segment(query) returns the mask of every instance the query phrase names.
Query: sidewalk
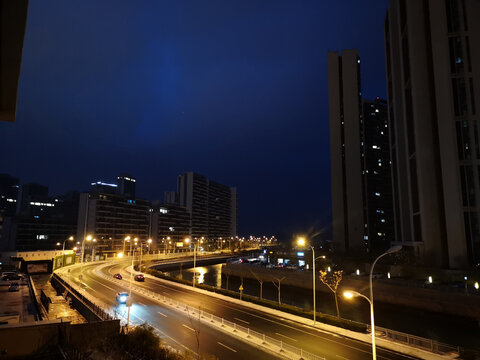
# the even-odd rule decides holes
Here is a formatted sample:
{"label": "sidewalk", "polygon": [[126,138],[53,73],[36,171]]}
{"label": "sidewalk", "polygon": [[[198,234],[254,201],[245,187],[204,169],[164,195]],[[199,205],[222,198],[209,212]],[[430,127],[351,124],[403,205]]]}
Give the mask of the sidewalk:
{"label": "sidewalk", "polygon": [[87,322],[83,316],[78,313],[75,309],[71,308],[63,296],[57,294],[56,290],[52,286],[49,282],[51,275],[33,275],[31,277],[34,284],[37,290],[38,296],[43,291],[47,297],[51,300],[49,307],[47,316],[48,320],[61,319],[64,321],[69,321],[73,324],[85,323]]}

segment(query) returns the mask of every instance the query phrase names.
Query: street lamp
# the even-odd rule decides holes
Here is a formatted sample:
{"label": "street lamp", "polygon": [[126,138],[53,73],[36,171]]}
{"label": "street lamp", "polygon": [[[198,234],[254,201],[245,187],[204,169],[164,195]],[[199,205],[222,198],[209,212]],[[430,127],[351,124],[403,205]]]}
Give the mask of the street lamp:
{"label": "street lamp", "polygon": [[125,254],[125,244],[126,240],[127,242],[130,240],[130,236],[126,236],[123,241],[123,254]]}
{"label": "street lamp", "polygon": [[369,280],[370,296],[369,300],[366,296],[354,291],[348,291],[343,294],[347,299],[351,299],[351,298],[356,296],[360,296],[368,300],[370,304],[371,320],[372,344],[372,352],[373,360],[376,360],[375,334],[374,323],[374,315],[373,284],[373,273],[374,267],[378,260],[384,256],[400,251],[403,247],[400,245],[396,245],[387,250],[387,251],[376,258],[372,265],[370,269]]}
{"label": "street lamp", "polygon": [[349,300],[355,297],[361,297],[365,299],[369,302],[370,307],[371,323],[372,348],[372,352],[373,360],[376,360],[376,355],[375,334],[374,313],[373,301],[364,295],[358,292],[352,290],[348,290],[343,293],[344,297]]}
{"label": "street lamp", "polygon": [[81,280],[83,277],[83,266],[84,262],[85,246],[85,239],[86,241],[90,241],[92,240],[92,236],[90,235],[86,236],[82,241],[81,246],[81,256],[80,254],[81,269],[79,277]]}
{"label": "street lamp", "polygon": [[[69,238],[63,241],[62,254],[62,267],[66,266],[65,265],[65,244],[67,240],[69,241],[73,241],[75,237],[71,236]],[[59,243],[56,245],[60,245]]]}
{"label": "street lamp", "polygon": [[[315,254],[314,247],[310,246],[312,253],[313,271],[312,275],[313,287],[313,324],[315,327],[316,319],[316,280],[315,263],[316,257],[315,259]],[[304,237],[298,237],[297,240],[297,245],[303,247],[306,245],[306,241]]]}

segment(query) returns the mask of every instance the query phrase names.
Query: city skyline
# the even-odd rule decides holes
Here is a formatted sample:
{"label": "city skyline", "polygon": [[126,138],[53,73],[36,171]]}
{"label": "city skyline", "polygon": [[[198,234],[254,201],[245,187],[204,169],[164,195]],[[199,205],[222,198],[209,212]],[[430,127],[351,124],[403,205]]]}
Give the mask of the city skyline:
{"label": "city skyline", "polygon": [[[139,7],[134,18],[129,17],[129,5],[120,4],[110,18],[104,19],[91,14],[93,8],[101,14],[108,5],[89,2],[72,7],[53,2],[30,4],[19,87],[17,122],[2,124],[0,150],[11,154],[0,171],[20,178],[24,182],[48,184],[51,192],[59,194],[74,189],[80,190],[92,181],[108,180],[108,174],[130,171],[143,185],[138,188],[138,197],[161,200],[164,191],[176,187],[171,178],[189,169],[239,189],[239,229],[248,233],[285,233],[328,228],[331,219],[326,51],[357,47],[365,62],[362,77],[369,80],[363,90],[368,98],[385,97],[383,27],[386,3],[370,2],[368,6],[349,2],[326,5],[309,2],[293,7],[287,2],[277,3],[272,13],[272,5],[259,4],[243,7],[240,2],[231,4],[211,3],[199,7],[196,20],[179,5]],[[343,6],[355,7],[364,17],[342,13]],[[153,15],[157,12],[166,14],[160,29]],[[213,13],[218,23],[206,24],[207,12]],[[49,61],[52,57],[61,60],[64,65],[52,67]],[[344,28],[347,22],[360,27],[355,33]],[[184,30],[168,18],[175,15],[180,21]],[[196,26],[209,30],[194,36]],[[325,38],[320,35],[328,29],[335,35]],[[51,19],[57,11],[63,17]],[[102,32],[107,23],[111,30]],[[300,176],[307,169],[310,176]]]}

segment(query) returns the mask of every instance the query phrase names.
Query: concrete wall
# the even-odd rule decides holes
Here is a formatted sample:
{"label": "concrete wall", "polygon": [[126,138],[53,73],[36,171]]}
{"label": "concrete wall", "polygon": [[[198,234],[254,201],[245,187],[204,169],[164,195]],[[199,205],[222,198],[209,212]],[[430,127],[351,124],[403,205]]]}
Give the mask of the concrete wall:
{"label": "concrete wall", "polygon": [[6,325],[0,326],[0,353],[5,355],[5,359],[32,355],[47,348],[54,347],[58,345],[70,345],[84,349],[93,346],[108,337],[119,333],[120,329],[120,320],[113,320],[93,323],[77,324],[73,325],[69,323],[60,322],[57,320],[17,325]]}
{"label": "concrete wall", "polygon": [[[422,310],[432,311],[473,318],[480,319],[480,295],[466,295],[462,293],[441,291],[435,289],[410,286],[400,284],[384,279],[376,279],[374,287],[374,297],[375,301],[394,305],[400,305]],[[227,264],[222,270],[222,274],[229,274],[233,276],[255,279],[254,272],[256,276],[266,281],[270,281],[275,278],[286,278],[282,281],[282,285],[294,286],[299,288],[312,289],[312,274],[309,272],[300,272],[276,269],[267,269],[256,266],[250,266],[243,264]],[[338,293],[340,293],[345,289],[351,289],[367,295],[369,290],[368,276],[353,277],[345,276],[339,287]],[[330,293],[329,289],[317,279],[316,288],[318,292]]]}

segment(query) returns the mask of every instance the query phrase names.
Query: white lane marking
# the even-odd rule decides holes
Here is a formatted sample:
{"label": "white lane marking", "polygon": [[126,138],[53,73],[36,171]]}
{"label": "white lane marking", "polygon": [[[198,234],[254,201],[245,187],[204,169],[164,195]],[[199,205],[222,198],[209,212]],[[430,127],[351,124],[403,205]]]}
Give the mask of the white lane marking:
{"label": "white lane marking", "polygon": [[183,324],[182,325],[182,326],[194,332],[195,332],[195,329],[194,329],[187,325]]}
{"label": "white lane marking", "polygon": [[[330,336],[342,338],[341,336],[318,328],[312,328],[309,326],[282,318],[282,321],[294,323],[298,328],[257,314],[251,313],[241,309],[232,307],[225,304],[227,300],[214,298],[214,297],[207,295],[210,299],[208,301],[214,305],[218,305],[267,321],[299,332],[305,334],[333,343],[336,343],[359,352],[367,353],[371,353],[371,351],[361,349],[361,348],[353,345],[365,346],[368,344],[360,340],[348,339],[354,344],[348,345],[342,341],[337,341],[321,335],[319,334],[324,333]],[[165,280],[156,278],[151,280],[153,280],[161,287],[169,290],[170,291],[192,295],[192,290],[187,291],[184,289],[177,287],[167,280]],[[383,352],[399,354],[388,349],[382,348]],[[309,331],[302,330],[298,327],[304,327],[309,329]],[[387,358],[377,353],[377,357],[387,359]],[[407,355],[401,354],[406,358],[416,359]],[[312,333],[311,330],[316,330],[318,333]],[[168,291],[167,295],[171,295]]]}
{"label": "white lane marking", "polygon": [[235,320],[242,322],[246,324],[250,324],[250,322],[244,320],[234,317]]}
{"label": "white lane marking", "polygon": [[293,341],[297,342],[298,340],[295,339],[285,335],[281,334],[277,332],[275,332],[276,335],[286,338]]}
{"label": "white lane marking", "polygon": [[335,356],[342,359],[348,360],[348,358],[338,355]]}
{"label": "white lane marking", "polygon": [[167,315],[163,313],[158,311],[157,313],[165,317],[169,317]]}
{"label": "white lane marking", "polygon": [[220,342],[218,342],[216,343],[228,349],[228,350],[232,350],[231,351],[236,353],[237,351],[234,349]]}
{"label": "white lane marking", "polygon": [[147,305],[139,302],[136,303],[145,307],[147,307]]}

